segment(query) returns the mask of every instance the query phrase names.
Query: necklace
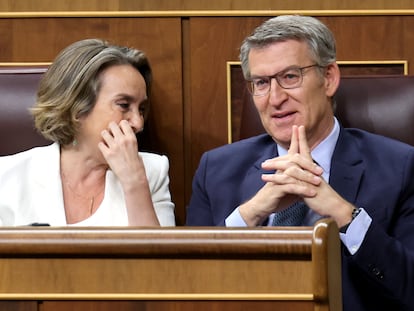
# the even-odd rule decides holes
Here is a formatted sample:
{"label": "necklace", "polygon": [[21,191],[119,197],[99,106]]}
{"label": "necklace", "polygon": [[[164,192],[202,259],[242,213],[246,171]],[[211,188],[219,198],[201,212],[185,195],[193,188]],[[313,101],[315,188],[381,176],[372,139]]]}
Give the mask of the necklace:
{"label": "necklace", "polygon": [[88,201],[89,203],[89,216],[93,214],[94,208],[95,198],[99,196],[104,190],[105,186],[101,189],[95,194],[91,196],[85,196],[75,191],[73,187],[72,187],[65,174],[62,171],[62,179],[64,182],[64,184],[69,191],[77,197],[83,199],[81,200]]}

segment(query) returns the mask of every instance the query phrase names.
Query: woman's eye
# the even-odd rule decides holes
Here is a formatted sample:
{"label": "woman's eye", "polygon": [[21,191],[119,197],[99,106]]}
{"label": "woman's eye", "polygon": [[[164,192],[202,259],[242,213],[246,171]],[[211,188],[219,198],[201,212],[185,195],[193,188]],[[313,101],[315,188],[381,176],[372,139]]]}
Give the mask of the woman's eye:
{"label": "woman's eye", "polygon": [[144,105],[140,105],[139,108],[139,113],[142,115],[144,115],[146,110],[146,106]]}
{"label": "woman's eye", "polygon": [[122,109],[124,110],[128,110],[130,106],[130,104],[128,103],[118,103],[117,105]]}

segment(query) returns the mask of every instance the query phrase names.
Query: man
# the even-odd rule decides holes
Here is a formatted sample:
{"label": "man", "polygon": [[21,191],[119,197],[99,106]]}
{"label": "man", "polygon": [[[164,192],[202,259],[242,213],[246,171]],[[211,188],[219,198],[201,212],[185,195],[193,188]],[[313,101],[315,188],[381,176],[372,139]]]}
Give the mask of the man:
{"label": "man", "polygon": [[333,97],[339,85],[340,73],[336,60],[335,40],[329,29],[315,18],[302,16],[280,16],[264,22],[243,42],[240,55],[243,72],[262,122],[267,133],[209,151],[203,155],[193,181],[193,193],[187,211],[187,226],[211,226],[312,225],[322,217],[331,217],[338,225],[342,242],[343,304],[345,311],[374,310],[414,310],[414,148],[405,144],[360,130],[343,128],[334,116]]}

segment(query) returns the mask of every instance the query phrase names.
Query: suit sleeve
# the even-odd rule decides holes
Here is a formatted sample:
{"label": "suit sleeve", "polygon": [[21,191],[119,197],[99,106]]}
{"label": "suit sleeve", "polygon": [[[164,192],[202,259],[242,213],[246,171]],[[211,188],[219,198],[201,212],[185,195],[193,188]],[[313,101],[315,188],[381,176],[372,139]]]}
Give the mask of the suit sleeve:
{"label": "suit sleeve", "polygon": [[[398,310],[414,310],[414,197],[414,152],[410,151],[405,164],[401,163],[403,167],[403,177],[396,181],[396,186],[401,189],[398,205],[394,207],[390,205],[388,214],[381,217],[391,219],[390,223],[378,217],[374,217],[361,246],[355,255],[351,255],[346,249],[343,249],[344,255],[344,260],[348,260],[349,264],[355,266],[361,275],[362,283],[367,285],[379,300],[384,299],[389,302],[393,302],[398,306]],[[387,196],[384,192],[382,195]],[[383,225],[387,222],[387,226]]]}

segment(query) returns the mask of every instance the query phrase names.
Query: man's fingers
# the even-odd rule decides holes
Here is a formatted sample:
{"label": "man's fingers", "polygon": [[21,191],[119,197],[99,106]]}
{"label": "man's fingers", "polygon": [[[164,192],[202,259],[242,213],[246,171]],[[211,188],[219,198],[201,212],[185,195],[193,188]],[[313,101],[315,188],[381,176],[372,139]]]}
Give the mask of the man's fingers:
{"label": "man's fingers", "polygon": [[306,135],[306,131],[304,126],[299,126],[298,131],[298,142],[299,146],[298,148],[301,155],[306,157],[311,160],[312,159],[309,146],[307,140]]}
{"label": "man's fingers", "polygon": [[292,128],[292,133],[290,146],[288,151],[288,155],[289,153],[291,155],[299,152],[299,148],[298,133],[298,127],[295,125],[293,125]]}

